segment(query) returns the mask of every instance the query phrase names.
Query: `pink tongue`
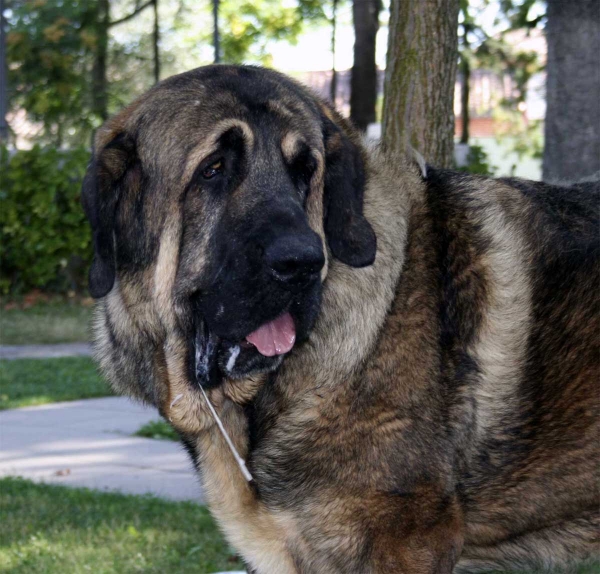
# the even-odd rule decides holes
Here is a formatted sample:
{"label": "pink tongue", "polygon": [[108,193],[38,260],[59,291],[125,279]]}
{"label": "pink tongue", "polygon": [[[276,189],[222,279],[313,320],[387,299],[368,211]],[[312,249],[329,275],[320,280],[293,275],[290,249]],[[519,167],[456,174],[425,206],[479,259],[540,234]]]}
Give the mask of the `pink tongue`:
{"label": "pink tongue", "polygon": [[246,337],[246,340],[255,346],[260,353],[265,356],[271,356],[284,354],[291,350],[295,341],[295,328],[293,320],[289,313],[286,313],[272,321],[263,325]]}

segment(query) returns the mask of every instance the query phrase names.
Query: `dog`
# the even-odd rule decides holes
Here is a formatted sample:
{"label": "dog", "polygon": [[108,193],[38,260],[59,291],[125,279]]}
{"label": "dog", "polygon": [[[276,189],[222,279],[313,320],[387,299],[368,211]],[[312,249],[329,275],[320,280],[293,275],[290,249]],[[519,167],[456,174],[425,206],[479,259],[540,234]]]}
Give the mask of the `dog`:
{"label": "dog", "polygon": [[599,264],[598,186],[591,183],[562,188],[518,179],[495,179],[438,169],[367,146],[348,122],[300,84],[272,70],[221,65],[204,67],[164,80],[105,124],[96,135],[94,153],[84,180],[82,199],[93,233],[94,257],[90,272],[90,293],[98,299],[94,326],[96,358],[116,391],[156,406],[179,434],[200,475],[208,504],[231,544],[255,573],[438,573],[536,567],[567,567],[598,556],[600,541],[598,462]]}

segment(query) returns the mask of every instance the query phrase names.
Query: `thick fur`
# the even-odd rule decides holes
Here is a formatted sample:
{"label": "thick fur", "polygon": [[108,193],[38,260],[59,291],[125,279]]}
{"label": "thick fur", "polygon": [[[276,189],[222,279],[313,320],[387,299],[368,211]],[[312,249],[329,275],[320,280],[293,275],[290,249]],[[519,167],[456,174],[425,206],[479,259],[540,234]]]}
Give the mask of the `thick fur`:
{"label": "thick fur", "polygon": [[[350,126],[306,90],[272,71],[224,66],[203,68],[164,81],[102,128],[84,188],[84,203],[94,230],[96,258],[91,277],[92,290],[99,298],[96,319],[96,353],[102,368],[118,391],[156,405],[180,434],[199,471],[210,509],[253,573],[418,573],[563,567],[599,557],[600,535],[598,473],[599,331],[599,257],[598,186],[593,184],[562,188],[514,179],[498,180],[428,168],[364,147]],[[292,309],[301,339],[289,354],[270,363],[250,354],[239,372],[229,372],[221,359],[208,385],[209,395],[255,480],[246,483],[208,412],[197,385],[204,383],[190,367],[194,325],[204,320],[219,341],[238,339],[286,308]],[[303,215],[294,221],[299,233],[321,238],[325,263],[318,277],[290,297],[230,254],[245,254],[258,239],[244,222],[262,219],[260,236],[279,225],[275,203],[293,197],[301,190]],[[238,154],[228,188],[212,195],[206,182],[194,180],[219,137],[232,132]]]}

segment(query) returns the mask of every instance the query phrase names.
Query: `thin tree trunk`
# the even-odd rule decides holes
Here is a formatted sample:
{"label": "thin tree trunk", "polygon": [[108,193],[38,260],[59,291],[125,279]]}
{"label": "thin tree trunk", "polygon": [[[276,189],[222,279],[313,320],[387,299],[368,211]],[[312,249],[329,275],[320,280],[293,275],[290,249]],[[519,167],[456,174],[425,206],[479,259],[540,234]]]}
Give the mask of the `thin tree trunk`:
{"label": "thin tree trunk", "polygon": [[97,12],[96,29],[97,39],[92,74],[92,108],[94,113],[103,120],[107,119],[108,115],[107,77],[106,78],[108,43],[109,13],[109,0],[98,0],[97,7]]}
{"label": "thin tree trunk", "polygon": [[471,70],[468,52],[469,46],[468,36],[470,29],[468,25],[464,22],[463,27],[463,52],[460,65],[462,74],[461,93],[461,133],[460,144],[468,144],[470,135],[469,132],[469,124],[470,120],[469,111],[470,80]]}
{"label": "thin tree trunk", "polygon": [[159,25],[158,4],[158,0],[153,0],[154,21],[153,36],[154,67],[154,79],[155,83],[158,83],[160,78],[160,66],[159,43]]}
{"label": "thin tree trunk", "polygon": [[213,32],[214,54],[214,64],[220,63],[221,59],[220,54],[220,49],[219,26],[218,22],[219,4],[219,0],[213,0]]}
{"label": "thin tree trunk", "polygon": [[461,89],[461,133],[460,144],[468,144],[470,136],[469,128],[470,118],[469,110],[470,90],[470,79],[471,71],[468,59],[464,58],[461,63],[462,78]]}
{"label": "thin tree trunk", "polygon": [[337,16],[337,8],[338,0],[333,0],[332,13],[332,32],[331,41],[332,63],[332,74],[330,88],[330,96],[331,102],[335,105],[337,90],[337,77],[335,57],[336,57],[336,38]]}
{"label": "thin tree trunk", "polygon": [[547,21],[548,56],[547,65],[547,106],[545,126],[545,142],[543,160],[543,180],[550,182],[574,181],[600,174],[600,2],[596,0],[548,0]]}
{"label": "thin tree trunk", "polygon": [[458,38],[457,33],[459,4],[458,0],[393,0],[391,4],[390,24],[385,89],[382,142],[385,150],[393,154],[404,154],[410,146],[422,154],[427,162],[440,167],[450,167],[453,162],[453,140],[454,126],[453,99],[456,74]]}
{"label": "thin tree trunk", "polygon": [[376,122],[377,82],[376,49],[376,38],[379,27],[379,15],[381,4],[380,0],[353,0],[353,22],[355,34],[354,53],[354,62],[351,74],[350,118],[356,127],[364,132],[370,123]]}
{"label": "thin tree trunk", "polygon": [[9,130],[6,117],[8,105],[8,93],[7,76],[6,55],[5,32],[5,24],[3,15],[4,11],[4,0],[0,0],[0,144],[6,144],[8,140]]}

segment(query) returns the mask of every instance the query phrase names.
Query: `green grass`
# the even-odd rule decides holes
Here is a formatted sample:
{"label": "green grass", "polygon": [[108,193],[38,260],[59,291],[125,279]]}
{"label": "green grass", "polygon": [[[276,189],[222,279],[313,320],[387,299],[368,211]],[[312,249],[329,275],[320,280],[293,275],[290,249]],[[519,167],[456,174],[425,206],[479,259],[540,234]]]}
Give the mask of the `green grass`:
{"label": "green grass", "polygon": [[191,502],[168,502],[152,497],[93,492],[87,489],[73,489],[61,486],[38,485],[21,479],[7,478],[0,481],[0,571],[21,574],[79,574],[154,573],[203,574],[226,570],[239,570],[242,566],[234,557],[206,509]]}
{"label": "green grass", "polygon": [[69,357],[69,358],[0,360],[0,410],[12,408],[88,398],[108,396],[112,394],[108,385],[98,373],[91,359],[87,357]]}
{"label": "green grass", "polygon": [[58,301],[49,303],[39,303],[28,309],[18,308],[0,310],[0,345],[51,344],[77,342],[86,342],[89,338],[88,331],[93,308],[66,301]]}
{"label": "green grass", "polygon": [[[3,478],[0,484],[0,571],[15,574],[82,574],[92,572],[96,574],[121,574],[138,572],[148,574],[176,573],[181,574],[205,574],[242,568],[216,527],[207,510],[191,502],[170,502],[147,496],[131,496],[58,486],[40,485],[19,478]],[[598,572],[598,564],[577,569],[577,574],[594,574]]]}
{"label": "green grass", "polygon": [[177,441],[179,440],[179,436],[169,424],[163,420],[157,420],[155,421],[151,421],[141,427],[141,428],[133,434],[137,436],[155,439],[159,439]]}

